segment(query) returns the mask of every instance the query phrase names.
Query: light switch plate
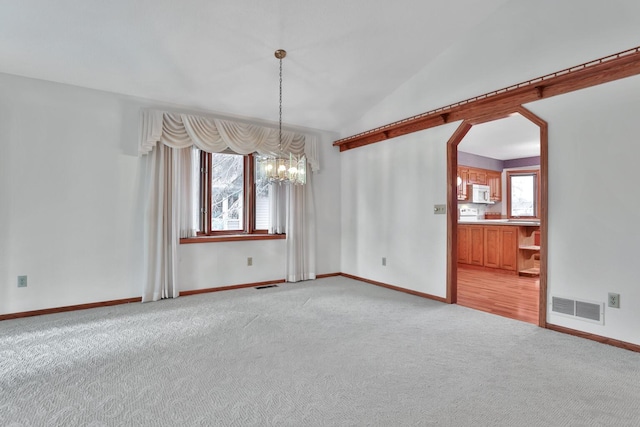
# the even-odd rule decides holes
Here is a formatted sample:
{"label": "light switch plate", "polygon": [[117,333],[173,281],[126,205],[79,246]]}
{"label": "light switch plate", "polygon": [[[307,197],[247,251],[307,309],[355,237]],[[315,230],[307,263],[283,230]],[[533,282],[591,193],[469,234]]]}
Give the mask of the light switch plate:
{"label": "light switch plate", "polygon": [[437,204],[435,205],[434,206],[434,214],[446,214],[446,204]]}

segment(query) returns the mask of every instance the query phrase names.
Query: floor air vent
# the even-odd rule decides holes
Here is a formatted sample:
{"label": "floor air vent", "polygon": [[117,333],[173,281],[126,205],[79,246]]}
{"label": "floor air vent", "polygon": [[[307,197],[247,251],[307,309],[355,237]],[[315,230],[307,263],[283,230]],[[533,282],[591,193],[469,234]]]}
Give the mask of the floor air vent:
{"label": "floor air vent", "polygon": [[278,285],[266,285],[264,286],[260,286],[254,288],[256,289],[265,289],[269,288],[278,287]]}
{"label": "floor air vent", "polygon": [[551,311],[554,313],[565,316],[602,324],[604,324],[604,303],[598,303],[580,300],[577,300],[553,296],[551,303]]}

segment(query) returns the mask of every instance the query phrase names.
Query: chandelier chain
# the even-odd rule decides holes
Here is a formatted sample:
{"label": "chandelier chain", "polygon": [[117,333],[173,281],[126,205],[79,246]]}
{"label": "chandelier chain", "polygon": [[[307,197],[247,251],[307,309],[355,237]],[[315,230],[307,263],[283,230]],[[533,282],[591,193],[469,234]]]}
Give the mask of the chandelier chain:
{"label": "chandelier chain", "polygon": [[279,58],[279,141],[279,146],[278,146],[280,153],[282,150],[282,87],[283,83],[282,74],[282,58]]}

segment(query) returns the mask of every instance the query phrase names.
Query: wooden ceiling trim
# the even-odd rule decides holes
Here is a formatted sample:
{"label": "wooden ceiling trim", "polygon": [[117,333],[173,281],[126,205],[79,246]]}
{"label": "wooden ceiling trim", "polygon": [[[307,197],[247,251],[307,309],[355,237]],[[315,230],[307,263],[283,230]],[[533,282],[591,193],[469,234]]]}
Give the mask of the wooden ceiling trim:
{"label": "wooden ceiling trim", "polygon": [[342,139],[336,141],[332,144],[344,151],[396,137],[461,120],[470,120],[477,121],[501,111],[511,111],[524,104],[640,74],[640,46],[631,49],[524,82],[411,117]]}

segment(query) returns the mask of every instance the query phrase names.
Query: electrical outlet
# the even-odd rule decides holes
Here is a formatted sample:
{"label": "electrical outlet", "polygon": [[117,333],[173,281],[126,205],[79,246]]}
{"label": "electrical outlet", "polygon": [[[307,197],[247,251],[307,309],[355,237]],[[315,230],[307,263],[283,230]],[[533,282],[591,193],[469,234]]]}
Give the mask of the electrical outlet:
{"label": "electrical outlet", "polygon": [[608,293],[608,307],[615,308],[620,308],[620,294],[614,293]]}
{"label": "electrical outlet", "polygon": [[382,257],[382,266],[386,266],[386,257]]}
{"label": "electrical outlet", "polygon": [[247,260],[247,266],[252,266],[253,262],[252,257],[248,257]]}
{"label": "electrical outlet", "polygon": [[17,282],[17,286],[20,287],[27,287],[27,276],[25,275],[21,275],[23,276],[18,276]]}

